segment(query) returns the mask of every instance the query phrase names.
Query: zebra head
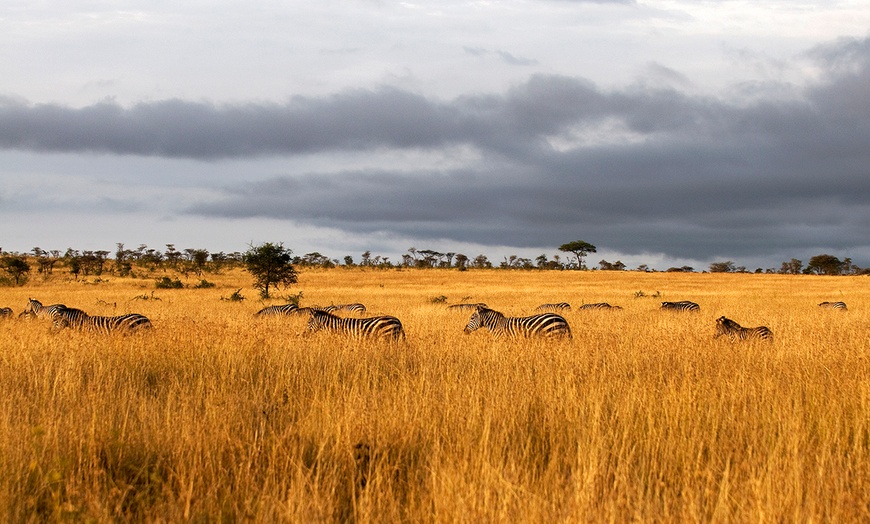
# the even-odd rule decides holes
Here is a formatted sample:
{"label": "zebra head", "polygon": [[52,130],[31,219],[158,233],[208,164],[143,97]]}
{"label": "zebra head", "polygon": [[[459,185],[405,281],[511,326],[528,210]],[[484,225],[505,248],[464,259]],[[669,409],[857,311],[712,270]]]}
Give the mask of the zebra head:
{"label": "zebra head", "polygon": [[307,327],[308,331],[313,333],[325,328],[328,327],[333,320],[339,318],[330,313],[321,309],[314,308],[310,308],[309,312],[310,316]]}
{"label": "zebra head", "polygon": [[504,315],[496,311],[483,306],[478,305],[473,312],[471,317],[464,330],[464,334],[468,334],[482,327],[490,327],[495,324],[496,320]]}
{"label": "zebra head", "polygon": [[42,303],[36,299],[28,298],[28,303],[25,307],[24,311],[22,315],[26,314],[29,316],[34,315],[42,309]]}
{"label": "zebra head", "polygon": [[716,331],[713,338],[717,338],[720,336],[729,334],[741,329],[741,327],[738,323],[723,316],[719,318],[718,317],[717,321]]}

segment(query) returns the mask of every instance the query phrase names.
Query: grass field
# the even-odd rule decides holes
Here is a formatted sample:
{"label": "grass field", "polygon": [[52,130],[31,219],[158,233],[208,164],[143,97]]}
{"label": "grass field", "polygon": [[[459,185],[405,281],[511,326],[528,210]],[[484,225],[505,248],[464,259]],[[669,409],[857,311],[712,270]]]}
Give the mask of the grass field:
{"label": "grass field", "polygon": [[[154,332],[126,337],[51,331],[44,321],[0,321],[0,517],[9,522],[57,520],[89,521],[490,522],[709,522],[867,522],[870,516],[870,281],[865,277],[545,271],[366,270],[339,268],[301,271],[298,285],[282,293],[303,293],[301,305],[363,302],[371,313],[395,314],[404,324],[408,341],[395,345],[339,339],[326,333],[304,336],[305,319],[253,319],[252,314],[263,306],[244,271],[205,276],[218,285],[210,289],[155,290],[154,279],[104,278],[107,282],[32,279],[26,287],[0,289],[0,304],[21,312],[29,297],[105,315],[139,312],[153,319]],[[528,315],[540,303],[569,301],[575,308],[565,314],[575,336],[571,342],[496,341],[485,330],[463,335],[470,313],[448,311],[445,306],[463,300],[483,302],[511,316]],[[725,315],[745,326],[767,325],[774,333],[774,343],[713,340],[716,317]],[[661,300],[699,302],[700,314],[660,312]],[[621,311],[578,311],[577,306],[596,301],[621,306]],[[849,311],[822,310],[815,305],[826,300],[845,300]],[[239,288],[247,301],[222,301]]]}

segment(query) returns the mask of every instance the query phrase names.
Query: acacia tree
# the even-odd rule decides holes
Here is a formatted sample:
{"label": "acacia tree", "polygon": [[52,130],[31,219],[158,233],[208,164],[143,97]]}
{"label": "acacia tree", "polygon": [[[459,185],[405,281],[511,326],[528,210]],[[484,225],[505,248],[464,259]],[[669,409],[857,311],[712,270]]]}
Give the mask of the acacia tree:
{"label": "acacia tree", "polygon": [[248,270],[254,276],[254,286],[260,290],[261,298],[269,298],[269,287],[283,285],[284,287],[297,282],[297,273],[291,262],[292,251],[283,247],[282,243],[275,244],[268,242],[257,246],[249,245],[250,249],[242,256]]}
{"label": "acacia tree", "polygon": [[582,260],[587,254],[596,252],[597,250],[596,246],[582,240],[577,240],[562,245],[558,248],[560,251],[573,253],[577,257],[578,263],[578,270],[583,268]]}
{"label": "acacia tree", "polygon": [[19,285],[22,277],[31,271],[31,267],[24,257],[20,256],[7,256],[2,259],[2,265],[5,270],[15,281],[15,285]]}

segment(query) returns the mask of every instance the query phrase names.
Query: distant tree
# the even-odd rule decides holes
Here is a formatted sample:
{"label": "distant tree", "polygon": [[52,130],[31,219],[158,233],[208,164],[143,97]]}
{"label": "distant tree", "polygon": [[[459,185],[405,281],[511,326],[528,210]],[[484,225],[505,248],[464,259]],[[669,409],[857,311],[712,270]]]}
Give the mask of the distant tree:
{"label": "distant tree", "polygon": [[827,254],[821,254],[811,258],[807,266],[805,271],[810,274],[841,275],[843,263],[837,257]]}
{"label": "distant tree", "polygon": [[576,240],[562,245],[558,248],[560,251],[573,253],[576,256],[578,264],[578,269],[583,269],[583,263],[582,259],[588,254],[597,252],[596,246],[582,240]]}
{"label": "distant tree", "polygon": [[467,269],[468,257],[461,253],[455,254],[456,266],[461,272]]}
{"label": "distant tree", "polygon": [[802,261],[794,258],[793,258],[788,262],[783,262],[781,268],[779,272],[782,274],[800,274],[803,266]]}
{"label": "distant tree", "polygon": [[353,257],[349,255],[348,255],[344,257],[344,265],[350,267],[354,265]]}
{"label": "distant tree", "polygon": [[292,251],[283,247],[281,243],[276,244],[268,242],[257,246],[250,245],[248,251],[242,256],[248,271],[254,276],[254,286],[260,290],[261,298],[270,298],[269,287],[281,285],[285,287],[297,282],[297,273],[291,262]]}
{"label": "distant tree", "polygon": [[492,264],[485,255],[481,254],[474,258],[471,264],[472,267],[480,269],[487,268],[491,268]]}
{"label": "distant tree", "polygon": [[734,272],[736,269],[735,264],[731,261],[727,261],[723,262],[714,262],[709,265],[709,270],[711,273],[730,272]]}
{"label": "distant tree", "polygon": [[26,274],[30,272],[31,267],[24,256],[7,256],[2,258],[2,265],[4,269],[14,280],[16,285],[20,284],[22,277],[26,276]]}

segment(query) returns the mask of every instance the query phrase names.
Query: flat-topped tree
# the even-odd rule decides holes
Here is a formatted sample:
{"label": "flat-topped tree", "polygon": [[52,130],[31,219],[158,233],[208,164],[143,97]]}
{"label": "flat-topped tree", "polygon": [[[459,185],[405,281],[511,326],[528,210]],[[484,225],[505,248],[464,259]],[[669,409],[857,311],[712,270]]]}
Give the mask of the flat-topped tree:
{"label": "flat-topped tree", "polygon": [[562,245],[558,248],[560,251],[573,253],[577,257],[578,263],[578,269],[583,269],[582,259],[589,253],[595,253],[597,250],[596,246],[582,240],[576,240]]}

